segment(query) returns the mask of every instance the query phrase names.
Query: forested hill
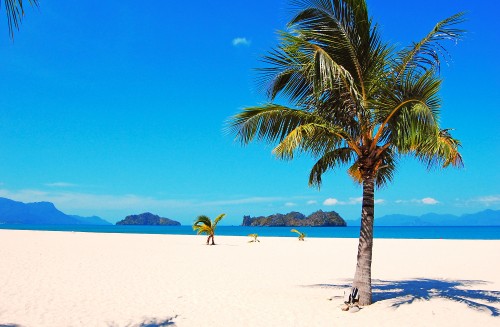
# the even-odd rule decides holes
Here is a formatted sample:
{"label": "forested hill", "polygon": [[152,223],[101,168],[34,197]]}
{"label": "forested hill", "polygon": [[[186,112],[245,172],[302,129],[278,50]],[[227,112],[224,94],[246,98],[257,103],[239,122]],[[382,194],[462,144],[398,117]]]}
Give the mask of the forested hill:
{"label": "forested hill", "polygon": [[343,227],[347,226],[345,221],[336,211],[326,212],[319,210],[306,217],[305,215],[299,212],[291,212],[287,214],[282,214],[278,213],[266,217],[264,216],[256,217],[244,216],[242,226],[252,226],[295,227],[305,226],[320,227]]}
{"label": "forested hill", "polygon": [[130,215],[126,217],[122,220],[116,223],[116,225],[155,225],[174,226],[178,226],[181,224],[177,221],[167,218],[163,218],[148,212],[137,215]]}

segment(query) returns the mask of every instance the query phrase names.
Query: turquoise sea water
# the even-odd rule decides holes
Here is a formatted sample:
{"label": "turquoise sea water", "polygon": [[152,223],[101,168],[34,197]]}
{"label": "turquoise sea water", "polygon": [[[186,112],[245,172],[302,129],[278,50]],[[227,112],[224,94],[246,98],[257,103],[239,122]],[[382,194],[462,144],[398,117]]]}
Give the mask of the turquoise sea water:
{"label": "turquoise sea water", "polygon": [[[472,227],[384,227],[374,227],[374,238],[399,239],[458,239],[481,240],[500,240],[500,226],[486,227],[488,226]],[[60,231],[92,232],[105,233],[161,234],[196,235],[190,226],[118,226],[110,225],[106,226],[90,225],[18,225],[2,224],[0,229],[31,230]],[[290,232],[291,227],[258,227],[236,226],[219,226],[217,229],[217,235],[247,236],[248,234],[256,233],[260,236],[291,237],[296,237],[296,234]],[[307,237],[330,238],[359,238],[359,226],[353,226],[351,227],[302,227],[296,228],[307,234]]]}

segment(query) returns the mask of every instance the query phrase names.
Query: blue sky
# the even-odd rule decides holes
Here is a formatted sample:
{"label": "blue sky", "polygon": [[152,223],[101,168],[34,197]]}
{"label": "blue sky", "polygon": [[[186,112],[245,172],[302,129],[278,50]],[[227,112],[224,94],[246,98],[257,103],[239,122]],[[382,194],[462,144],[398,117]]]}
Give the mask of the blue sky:
{"label": "blue sky", "polygon": [[[260,57],[277,44],[276,30],[283,29],[290,16],[290,4],[285,0],[172,2],[157,0],[134,2],[112,0],[75,2],[49,0],[41,2],[38,9],[28,8],[22,25],[13,42],[9,39],[3,6],[0,10],[0,172],[0,196],[24,202],[50,201],[67,214],[97,215],[114,222],[128,215],[148,211],[189,224],[200,214],[212,216],[225,212],[227,226],[240,224],[243,215],[267,215],[279,212],[300,211],[307,214],[319,209],[338,211],[346,220],[359,218],[361,189],[348,178],[343,170],[326,174],[321,191],[307,187],[307,177],[314,160],[305,156],[289,162],[276,160],[271,154],[272,146],[259,142],[243,148],[222,131],[225,121],[245,107],[263,103],[267,100],[257,86],[255,68],[261,67]],[[434,0],[409,1],[391,0],[368,0],[373,19],[380,24],[384,40],[403,46],[426,35],[436,22],[460,11],[467,11],[467,22],[462,26],[469,31],[464,41],[448,48],[453,60],[442,68],[442,126],[455,128],[454,135],[462,141],[465,169],[428,170],[413,158],[402,159],[393,184],[376,192],[376,216],[394,213],[421,214],[430,212],[459,214],[500,208],[500,186],[499,88],[500,24],[496,16],[499,6],[496,1]]]}

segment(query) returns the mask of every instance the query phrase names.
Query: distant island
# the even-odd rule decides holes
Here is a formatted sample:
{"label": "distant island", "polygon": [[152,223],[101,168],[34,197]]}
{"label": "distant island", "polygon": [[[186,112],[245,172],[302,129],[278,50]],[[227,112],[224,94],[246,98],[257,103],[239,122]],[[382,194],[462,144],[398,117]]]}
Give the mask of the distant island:
{"label": "distant island", "polygon": [[88,217],[84,217],[73,215],[67,215],[56,208],[52,202],[46,202],[24,203],[5,198],[0,198],[0,224],[20,224],[43,225],[112,225],[111,223],[97,216]]}
{"label": "distant island", "polygon": [[147,212],[137,215],[130,215],[126,217],[122,220],[117,222],[116,225],[152,225],[173,226],[177,226],[182,225],[178,221],[172,220],[168,218],[164,218],[157,215]]}
{"label": "distant island", "polygon": [[264,216],[256,217],[244,216],[242,226],[260,226],[283,227],[299,227],[303,226],[322,227],[343,227],[347,226],[345,221],[336,211],[326,212],[321,211],[323,210],[319,210],[306,217],[303,213],[297,212],[291,212],[287,214],[281,214],[279,213],[265,217]]}

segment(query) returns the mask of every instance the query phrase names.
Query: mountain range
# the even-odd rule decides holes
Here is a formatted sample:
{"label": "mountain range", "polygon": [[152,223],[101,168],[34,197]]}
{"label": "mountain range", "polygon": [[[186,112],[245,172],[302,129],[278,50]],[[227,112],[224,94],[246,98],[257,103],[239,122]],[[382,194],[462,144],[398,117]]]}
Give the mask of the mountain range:
{"label": "mountain range", "polygon": [[[442,214],[430,213],[419,216],[397,214],[393,214],[379,217],[375,217],[374,225],[377,226],[500,226],[500,210],[492,210],[488,209],[477,213],[460,215]],[[360,226],[360,220],[347,220],[348,226]]]}
{"label": "mountain range", "polygon": [[14,201],[9,199],[0,197],[0,224],[21,224],[54,225],[111,225],[111,223],[97,216],[88,217],[84,217],[73,215],[67,215],[56,208],[52,202],[44,202],[26,203]]}
{"label": "mountain range", "polygon": [[[28,224],[51,225],[111,225],[111,223],[97,216],[88,217],[84,217],[73,215],[67,215],[56,208],[53,203],[49,202],[24,203],[0,197],[0,224]],[[375,217],[375,226],[500,226],[500,210],[490,210],[488,209],[477,213],[460,215],[442,214],[429,213],[419,216],[397,214],[393,214],[379,217]],[[282,217],[277,216],[269,217],[257,217],[253,218],[247,217],[243,225],[266,225],[271,222],[275,225]],[[347,226],[360,226],[360,219],[356,220],[346,220]],[[304,219],[303,214],[299,217]]]}

